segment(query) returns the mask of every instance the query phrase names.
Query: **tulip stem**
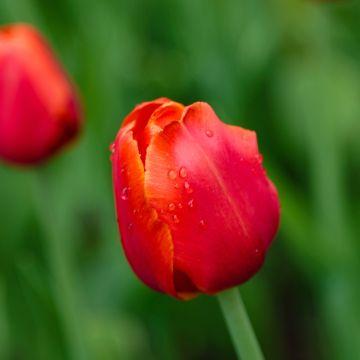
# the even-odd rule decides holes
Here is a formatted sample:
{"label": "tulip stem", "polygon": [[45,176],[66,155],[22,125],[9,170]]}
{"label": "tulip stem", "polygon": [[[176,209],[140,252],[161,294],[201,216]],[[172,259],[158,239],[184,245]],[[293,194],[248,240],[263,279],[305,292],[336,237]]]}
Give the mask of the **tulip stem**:
{"label": "tulip stem", "polygon": [[218,294],[218,299],[231,337],[237,354],[239,359],[244,360],[263,360],[264,358],[259,345],[246,311],[243,301],[237,288],[233,288]]}
{"label": "tulip stem", "polygon": [[54,193],[50,180],[42,170],[34,174],[34,184],[33,188],[34,194],[34,204],[39,220],[44,232],[44,248],[48,262],[55,304],[59,313],[61,323],[64,333],[66,345],[66,352],[71,359],[86,359],[84,351],[81,332],[79,325],[79,312],[76,306],[74,286],[73,286],[69,263],[69,256],[64,239],[66,236],[66,230],[64,225],[60,224],[59,207],[54,198]]}

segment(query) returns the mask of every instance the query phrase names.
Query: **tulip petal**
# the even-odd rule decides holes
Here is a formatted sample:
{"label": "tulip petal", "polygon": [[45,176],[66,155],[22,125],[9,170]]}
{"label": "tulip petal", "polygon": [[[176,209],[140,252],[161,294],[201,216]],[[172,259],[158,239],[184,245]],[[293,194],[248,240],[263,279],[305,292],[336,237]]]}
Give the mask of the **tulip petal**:
{"label": "tulip petal", "polygon": [[133,122],[134,127],[136,127],[132,130],[136,133],[143,130],[147,123],[149,118],[152,114],[157,108],[165,103],[170,102],[170,100],[165,98],[160,98],[153,101],[144,102],[136,106],[130,114],[123,120],[122,126],[125,126]]}
{"label": "tulip petal", "polygon": [[146,125],[141,135],[137,138],[139,150],[142,155],[143,162],[145,162],[147,148],[153,136],[154,136],[165,128],[169,123],[180,120],[182,114],[184,109],[184,105],[174,102],[166,102],[160,106],[153,112]]}
{"label": "tulip petal", "polygon": [[122,126],[122,131],[125,126],[128,130],[132,130],[134,139],[136,140],[141,158],[144,161],[146,150],[142,145],[143,141],[142,140],[144,130],[148,123],[149,119],[156,109],[162,105],[172,101],[165,98],[160,98],[153,101],[146,102],[142,103],[135,107],[133,111],[124,119]]}
{"label": "tulip petal", "polygon": [[58,131],[57,124],[53,120],[43,103],[37,95],[33,85],[22,66],[18,63],[17,59],[11,56],[1,57],[0,64],[0,126],[2,130],[0,134],[0,152],[6,158],[13,161],[17,161],[25,163],[40,160],[47,151],[56,143]]}
{"label": "tulip petal", "polygon": [[121,129],[113,146],[112,162],[113,166],[113,178],[118,222],[122,242],[126,256],[134,271],[146,284],[155,290],[165,292],[177,297],[173,283],[173,245],[171,235],[168,226],[159,220],[157,212],[148,205],[144,193],[144,167],[139,155],[137,144],[132,135],[132,131],[127,131],[129,125]]}
{"label": "tulip petal", "polygon": [[247,130],[226,125],[219,120],[209,105],[202,103],[195,103],[185,109],[181,122],[172,123],[153,138],[147,150],[145,181],[145,194],[150,203],[157,211],[161,220],[168,224],[173,237],[174,249],[174,273],[178,273],[190,280],[200,290],[207,293],[214,293],[239,284],[245,281],[259,269],[263,262],[266,250],[278,227],[279,215],[279,207],[276,192],[266,177],[258,152],[255,133]]}

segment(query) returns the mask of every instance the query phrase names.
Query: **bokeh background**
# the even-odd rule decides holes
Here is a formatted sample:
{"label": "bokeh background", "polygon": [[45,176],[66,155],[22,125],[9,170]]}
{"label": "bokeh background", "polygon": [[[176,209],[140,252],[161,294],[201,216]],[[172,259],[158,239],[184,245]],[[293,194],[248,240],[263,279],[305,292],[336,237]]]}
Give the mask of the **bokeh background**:
{"label": "bokeh background", "polygon": [[24,21],[35,25],[44,33],[76,83],[83,102],[86,126],[80,139],[42,169],[28,170],[0,165],[0,359],[102,359],[197,359],[236,359],[216,298],[204,296],[189,302],[180,302],[148,290],[132,274],[120,248],[113,204],[109,147],[125,115],[139,102],[165,96],[186,104],[199,100],[208,101],[224,121],[256,130],[266,169],[279,188],[282,205],[281,228],[262,270],[240,289],[267,359],[360,359],[360,5],[357,1],[253,0],[157,0],[103,0],[0,0],[0,24]]}

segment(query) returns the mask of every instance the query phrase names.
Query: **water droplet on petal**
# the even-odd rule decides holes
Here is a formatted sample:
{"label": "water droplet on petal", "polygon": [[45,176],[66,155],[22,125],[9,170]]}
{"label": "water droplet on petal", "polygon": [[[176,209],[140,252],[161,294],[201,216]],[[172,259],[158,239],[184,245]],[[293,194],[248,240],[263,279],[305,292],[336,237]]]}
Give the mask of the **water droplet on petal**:
{"label": "water droplet on petal", "polygon": [[179,184],[177,183],[173,186],[177,189],[179,189]]}
{"label": "water droplet on petal", "polygon": [[170,203],[168,206],[168,207],[170,211],[174,211],[176,207],[177,206],[173,203]]}
{"label": "water droplet on petal", "polygon": [[133,209],[133,214],[136,215],[137,215],[138,211],[137,209]]}
{"label": "water droplet on petal", "polygon": [[133,227],[133,223],[129,223],[128,226],[128,230],[131,231]]}
{"label": "water droplet on petal", "polygon": [[181,178],[185,178],[187,175],[187,170],[183,167],[181,167],[179,171],[179,174]]}
{"label": "water droplet on petal", "polygon": [[179,201],[178,206],[178,208],[181,209],[183,208],[182,202],[181,204]]}
{"label": "water droplet on petal", "polygon": [[189,208],[193,208],[194,206],[194,199],[190,199],[192,200],[189,200],[188,205]]}
{"label": "water droplet on petal", "polygon": [[201,219],[199,222],[199,224],[202,229],[206,229],[207,225],[208,224],[204,221],[206,220]]}
{"label": "water droplet on petal", "polygon": [[205,134],[206,132],[206,136],[211,137],[214,135],[212,130],[206,130]]}
{"label": "water droplet on petal", "polygon": [[190,185],[186,180],[184,183],[184,187],[187,192],[187,193],[191,194],[193,191],[193,190]]}
{"label": "water droplet on petal", "polygon": [[171,169],[168,171],[168,175],[169,179],[173,180],[177,178],[176,177],[177,175],[175,170]]}
{"label": "water droplet on petal", "polygon": [[122,174],[125,172],[125,167],[122,167],[120,171]]}
{"label": "water droplet on petal", "polygon": [[172,219],[174,222],[175,223],[179,223],[180,221],[178,216],[177,215],[173,215],[172,218]]}
{"label": "water droplet on petal", "polygon": [[109,147],[111,153],[114,153],[115,151],[115,143],[112,143]]}
{"label": "water droplet on petal", "polygon": [[128,195],[129,189],[126,187],[124,187],[121,194],[121,199],[124,200],[128,200]]}

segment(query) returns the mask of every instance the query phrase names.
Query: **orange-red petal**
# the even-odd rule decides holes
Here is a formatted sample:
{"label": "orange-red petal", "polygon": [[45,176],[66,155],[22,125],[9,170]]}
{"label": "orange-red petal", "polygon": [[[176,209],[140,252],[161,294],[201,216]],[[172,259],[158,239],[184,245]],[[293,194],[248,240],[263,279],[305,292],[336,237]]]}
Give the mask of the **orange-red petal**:
{"label": "orange-red petal", "polygon": [[137,144],[133,137],[133,133],[125,127],[120,131],[116,140],[112,147],[113,181],[118,222],[122,242],[126,256],[134,271],[142,281],[155,290],[165,292],[176,296],[173,284],[173,246],[171,234],[168,226],[159,220],[157,213],[146,201],[144,193],[144,167],[139,155]]}

